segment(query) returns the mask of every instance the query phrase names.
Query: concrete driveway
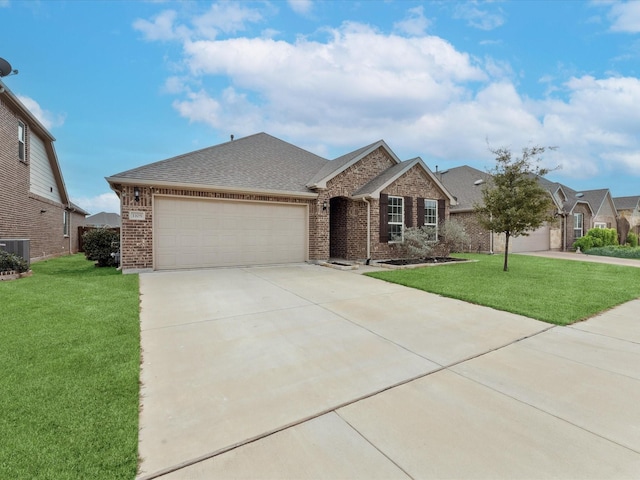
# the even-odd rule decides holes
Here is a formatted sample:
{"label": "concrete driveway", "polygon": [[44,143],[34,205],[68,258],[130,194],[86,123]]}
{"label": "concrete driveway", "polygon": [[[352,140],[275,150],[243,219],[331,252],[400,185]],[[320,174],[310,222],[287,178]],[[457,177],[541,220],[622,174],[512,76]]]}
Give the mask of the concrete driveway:
{"label": "concrete driveway", "polygon": [[144,274],[140,276],[142,346],[143,352],[139,451],[141,459],[140,478],[185,479],[236,478],[638,478],[640,460],[640,299],[570,327],[556,327],[534,320],[375,280],[358,274],[307,264],[296,265]]}

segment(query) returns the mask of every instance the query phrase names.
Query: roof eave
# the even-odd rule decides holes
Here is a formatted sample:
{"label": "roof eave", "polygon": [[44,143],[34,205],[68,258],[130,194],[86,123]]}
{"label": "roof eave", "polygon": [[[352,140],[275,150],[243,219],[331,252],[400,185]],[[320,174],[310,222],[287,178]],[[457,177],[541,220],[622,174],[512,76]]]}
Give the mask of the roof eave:
{"label": "roof eave", "polygon": [[314,192],[308,192],[277,190],[248,188],[210,185],[187,183],[134,179],[117,177],[104,177],[116,193],[120,192],[115,185],[133,185],[160,188],[175,188],[202,191],[212,191],[228,193],[245,194],[252,194],[307,199],[314,199],[318,197],[318,194]]}

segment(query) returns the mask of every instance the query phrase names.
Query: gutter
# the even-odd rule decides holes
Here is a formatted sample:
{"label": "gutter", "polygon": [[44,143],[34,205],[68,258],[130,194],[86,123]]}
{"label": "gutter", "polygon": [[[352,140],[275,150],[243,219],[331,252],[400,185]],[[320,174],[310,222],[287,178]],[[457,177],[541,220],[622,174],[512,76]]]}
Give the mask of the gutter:
{"label": "gutter", "polygon": [[252,189],[240,187],[219,186],[203,184],[198,184],[174,182],[163,182],[159,181],[112,177],[105,177],[105,179],[110,185],[112,190],[117,191],[115,184],[161,188],[171,188],[184,189],[198,191],[207,191],[227,193],[263,195],[279,197],[286,197],[308,199],[313,199],[318,198],[318,193],[311,192],[289,191],[261,189]]}

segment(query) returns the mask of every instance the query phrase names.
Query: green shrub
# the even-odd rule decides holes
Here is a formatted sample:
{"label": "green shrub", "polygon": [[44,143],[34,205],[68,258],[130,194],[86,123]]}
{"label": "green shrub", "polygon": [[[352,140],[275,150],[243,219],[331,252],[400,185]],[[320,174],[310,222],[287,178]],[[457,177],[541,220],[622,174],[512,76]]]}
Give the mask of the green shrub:
{"label": "green shrub", "polygon": [[586,235],[576,240],[573,245],[574,249],[580,248],[581,251],[586,251],[592,248],[597,248],[601,247],[618,245],[617,231],[615,229],[599,228],[593,228],[588,231]]}
{"label": "green shrub", "polygon": [[593,237],[586,235],[576,240],[573,244],[573,248],[577,250],[579,247],[582,252],[584,252],[594,247],[594,237]]}
{"label": "green shrub", "polygon": [[626,244],[633,248],[638,247],[638,237],[635,233],[631,232],[629,232],[627,236]]}
{"label": "green shrub", "polygon": [[587,233],[587,235],[595,238],[601,240],[601,242],[594,242],[594,247],[606,246],[611,245],[618,245],[618,241],[617,232],[615,229],[605,228],[591,228]]}
{"label": "green shrub", "polygon": [[590,249],[587,253],[590,255],[605,256],[621,258],[636,259],[640,260],[640,247],[621,246],[608,246]]}
{"label": "green shrub", "polygon": [[21,273],[28,271],[28,265],[27,261],[23,258],[17,255],[0,250],[0,272],[15,271]]}
{"label": "green shrub", "polygon": [[83,246],[85,253],[86,259],[97,261],[98,267],[113,266],[117,265],[117,261],[113,254],[119,251],[119,237],[118,233],[112,230],[104,228],[98,228],[87,231],[83,236]]}

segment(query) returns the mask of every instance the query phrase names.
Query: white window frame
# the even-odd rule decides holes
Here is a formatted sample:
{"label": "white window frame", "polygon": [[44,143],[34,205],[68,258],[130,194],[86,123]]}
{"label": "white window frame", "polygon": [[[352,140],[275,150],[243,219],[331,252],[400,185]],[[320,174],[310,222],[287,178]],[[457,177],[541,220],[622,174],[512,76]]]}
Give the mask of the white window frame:
{"label": "white window frame", "polygon": [[594,228],[605,229],[607,228],[607,224],[603,222],[595,222],[594,224]]}
{"label": "white window frame", "polygon": [[[402,243],[404,240],[404,198],[397,196],[388,196],[388,214],[387,212],[388,225],[389,243]],[[400,239],[397,238],[397,233],[392,231],[392,226],[395,231],[399,226],[400,234]]]}
{"label": "white window frame", "polygon": [[584,233],[584,217],[583,213],[575,213],[574,216],[574,239],[577,239],[582,237]]}
{"label": "white window frame", "polygon": [[427,227],[433,228],[435,232],[434,238],[432,238],[432,241],[437,241],[438,235],[438,201],[433,199],[424,199],[424,209],[425,213],[424,220],[424,226]]}
{"label": "white window frame", "polygon": [[20,161],[26,162],[26,127],[24,123],[18,120],[18,157]]}

